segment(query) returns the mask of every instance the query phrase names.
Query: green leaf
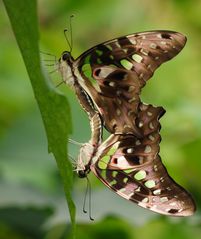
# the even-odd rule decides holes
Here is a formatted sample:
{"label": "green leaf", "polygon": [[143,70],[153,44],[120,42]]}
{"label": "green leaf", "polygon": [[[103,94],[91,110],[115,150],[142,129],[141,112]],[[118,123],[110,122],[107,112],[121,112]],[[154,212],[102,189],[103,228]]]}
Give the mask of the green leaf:
{"label": "green leaf", "polygon": [[10,0],[4,0],[4,3],[19,47],[32,85],[35,97],[39,107],[47,136],[49,152],[54,154],[61,176],[63,180],[65,193],[70,213],[73,229],[75,229],[75,207],[71,197],[72,181],[72,168],[71,164],[67,159],[67,139],[71,129],[71,124],[69,106],[66,97],[51,87],[49,79],[45,76],[40,63],[39,46],[39,38],[37,16],[37,4],[36,0],[29,1],[23,0],[16,1]]}
{"label": "green leaf", "polygon": [[[53,213],[53,212],[52,208],[46,207],[13,207],[7,207],[5,208],[1,208],[0,211],[0,238],[14,238],[18,234],[23,235],[23,238],[43,238],[44,234],[44,230],[43,226],[44,224],[49,218]],[[13,234],[12,236],[9,234]]]}

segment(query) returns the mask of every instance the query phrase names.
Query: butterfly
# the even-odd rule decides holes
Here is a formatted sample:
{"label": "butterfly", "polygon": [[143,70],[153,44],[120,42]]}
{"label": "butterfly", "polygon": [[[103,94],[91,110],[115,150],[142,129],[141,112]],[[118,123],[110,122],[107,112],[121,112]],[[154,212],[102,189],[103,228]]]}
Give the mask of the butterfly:
{"label": "butterfly", "polygon": [[[79,56],[75,61],[70,52],[64,51],[59,61],[58,69],[62,76],[63,81],[74,89],[80,103],[91,118],[90,114],[96,112],[100,114],[105,128],[111,133],[120,134],[132,134],[140,136],[140,131],[135,121],[138,112],[138,107],[140,100],[140,93],[142,88],[151,77],[156,69],[163,63],[171,59],[181,51],[186,42],[186,37],[180,33],[171,31],[149,31],[129,35],[108,41],[93,47]],[[80,91],[83,97],[80,101]]]}
{"label": "butterfly", "polygon": [[[151,105],[147,105],[140,103],[138,115],[136,121],[141,123],[141,130],[142,138],[127,134],[123,135],[112,134],[103,142],[99,146],[96,150],[96,153],[92,156],[89,151],[88,159],[91,161],[86,162],[86,154],[83,154],[82,147],[78,159],[77,170],[79,177],[85,177],[91,171],[109,188],[122,197],[152,211],[165,215],[174,216],[189,216],[193,214],[195,210],[195,204],[190,194],[173,180],[169,175],[159,156],[159,144],[161,140],[160,133],[159,135],[160,127],[159,119],[166,111],[161,107],[155,107]],[[87,147],[91,147],[87,144],[83,146],[86,153]]]}
{"label": "butterfly", "polygon": [[[189,193],[175,182],[168,174],[159,156],[160,130],[159,119],[165,111],[162,107],[156,107],[142,103],[140,99],[140,94],[141,90],[152,76],[155,70],[163,63],[171,59],[181,51],[186,42],[186,37],[179,33],[171,31],[148,31],[129,35],[105,42],[94,47],[85,52],[75,60],[72,56],[70,52],[64,51],[59,61],[59,70],[65,83],[69,85],[73,88],[82,107],[85,110],[89,117],[92,132],[90,141],[82,146],[79,153],[76,171],[80,177],[85,177],[91,171],[107,186],[121,196],[143,207],[165,215],[186,216],[192,215],[195,210],[195,204]],[[111,134],[108,139],[102,142],[102,131],[103,125]]]}

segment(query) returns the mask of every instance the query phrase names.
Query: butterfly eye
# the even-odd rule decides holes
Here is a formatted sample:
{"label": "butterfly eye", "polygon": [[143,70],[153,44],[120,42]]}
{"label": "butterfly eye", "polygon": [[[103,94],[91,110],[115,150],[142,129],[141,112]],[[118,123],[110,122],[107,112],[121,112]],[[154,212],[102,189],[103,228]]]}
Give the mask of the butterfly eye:
{"label": "butterfly eye", "polygon": [[81,178],[85,178],[86,176],[86,172],[84,170],[80,170],[79,172],[78,170],[78,176]]}
{"label": "butterfly eye", "polygon": [[63,52],[62,56],[62,60],[65,61],[70,58],[70,53],[66,51],[64,52]]}

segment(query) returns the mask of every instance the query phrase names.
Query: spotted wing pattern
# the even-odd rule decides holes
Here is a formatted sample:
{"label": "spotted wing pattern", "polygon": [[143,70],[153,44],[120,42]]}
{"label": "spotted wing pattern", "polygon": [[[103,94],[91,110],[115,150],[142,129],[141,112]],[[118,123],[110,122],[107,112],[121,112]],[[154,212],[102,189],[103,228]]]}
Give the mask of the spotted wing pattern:
{"label": "spotted wing pattern", "polygon": [[174,181],[169,175],[159,156],[159,145],[161,138],[159,133],[160,129],[159,119],[165,112],[162,107],[154,107],[151,105],[140,104],[139,114],[136,120],[143,136],[142,138],[138,138],[132,135],[112,135],[109,139],[104,142],[102,147],[100,146],[95,162],[91,165],[91,169],[98,178],[108,187],[124,198],[136,203],[140,206],[147,208],[155,212],[166,215],[179,216],[188,216],[193,214],[195,210],[195,205],[189,193]]}
{"label": "spotted wing pattern", "polygon": [[186,42],[186,37],[179,33],[170,31],[150,31],[130,35],[111,40],[96,46],[83,53],[75,62],[76,73],[79,80],[79,83],[90,97],[102,116],[105,126],[110,133],[133,134],[140,137],[140,133],[135,121],[137,114],[138,106],[140,101],[139,96],[141,88],[145,85],[146,81],[150,79],[156,69],[163,63],[171,59],[181,51]]}

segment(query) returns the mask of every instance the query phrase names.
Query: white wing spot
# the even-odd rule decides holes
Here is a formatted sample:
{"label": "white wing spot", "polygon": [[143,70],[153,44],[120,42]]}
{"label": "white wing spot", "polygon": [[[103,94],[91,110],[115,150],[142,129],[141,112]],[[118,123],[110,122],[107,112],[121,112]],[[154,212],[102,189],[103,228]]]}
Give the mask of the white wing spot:
{"label": "white wing spot", "polygon": [[128,112],[128,116],[132,116],[130,115],[136,112],[132,110],[131,110]]}
{"label": "white wing spot", "polygon": [[151,43],[150,46],[150,48],[155,49],[156,49],[157,45],[155,43]]}
{"label": "white wing spot", "polygon": [[147,114],[148,116],[152,116],[153,115],[152,112],[148,111]]}
{"label": "white wing spot", "polygon": [[134,152],[134,148],[129,148],[125,151],[129,154],[132,154]]}
{"label": "white wing spot", "polygon": [[147,110],[148,106],[148,105],[144,103],[140,105],[140,109],[143,111]]}
{"label": "white wing spot", "polygon": [[134,194],[134,192],[133,192],[129,194],[128,193],[129,200]]}
{"label": "white wing spot", "polygon": [[109,81],[109,86],[114,87],[115,86],[115,82],[111,81],[110,83]]}
{"label": "white wing spot", "polygon": [[142,62],[143,58],[143,57],[137,54],[133,54],[135,55],[132,55],[132,58],[135,62],[140,63]]}
{"label": "white wing spot", "polygon": [[158,171],[158,167],[155,163],[154,167],[153,167],[155,172]]}
{"label": "white wing spot", "polygon": [[161,197],[160,200],[161,203],[167,202],[168,200],[168,198],[166,197]]}
{"label": "white wing spot", "polygon": [[107,76],[113,72],[114,72],[114,69],[110,67],[101,67],[103,68],[98,68],[94,70],[97,71],[95,70],[99,71],[100,70],[99,74],[98,75],[99,77],[106,78]]}
{"label": "white wing spot", "polygon": [[146,197],[140,202],[143,203],[147,203],[148,202],[148,198]]}
{"label": "white wing spot", "polygon": [[130,92],[134,91],[135,87],[132,85],[130,86],[129,87],[128,92]]}
{"label": "white wing spot", "polygon": [[126,159],[123,155],[117,158],[117,164],[120,165],[120,166],[125,164],[126,160]]}
{"label": "white wing spot", "polygon": [[124,126],[124,130],[126,128],[130,128],[131,129],[132,128],[131,125],[125,124]]}
{"label": "white wing spot", "polygon": [[159,42],[163,45],[166,45],[166,42],[164,41]]}
{"label": "white wing spot", "polygon": [[161,193],[161,189],[157,189],[153,191],[153,194],[156,195],[160,195]]}
{"label": "white wing spot", "polygon": [[151,69],[151,64],[149,64],[148,66],[147,64],[147,69]]}
{"label": "white wing spot", "polygon": [[143,127],[144,124],[141,120],[138,125],[140,129],[142,127]]}
{"label": "white wing spot", "polygon": [[144,157],[143,156],[139,156],[139,163],[142,164],[143,164],[144,160]]}
{"label": "white wing spot", "polygon": [[144,75],[142,72],[139,76],[140,80],[141,79],[145,76]]}
{"label": "white wing spot", "polygon": [[104,44],[106,48],[107,47],[111,52],[113,50],[112,46],[108,44]]}
{"label": "white wing spot", "polygon": [[113,118],[110,122],[110,124],[114,126],[115,125],[117,124],[116,120],[114,119]]}
{"label": "white wing spot", "polygon": [[119,115],[120,117],[121,113],[120,109],[116,109],[116,113],[118,117]]}
{"label": "white wing spot", "polygon": [[150,134],[148,137],[151,141],[154,141],[155,140],[154,136]]}
{"label": "white wing spot", "polygon": [[145,148],[144,153],[150,153],[152,150],[150,145],[147,145]]}
{"label": "white wing spot", "polygon": [[151,121],[149,124],[149,128],[152,129],[154,129],[153,123]]}
{"label": "white wing spot", "polygon": [[114,45],[115,43],[117,47],[120,48],[122,47],[120,45],[117,40],[116,42],[115,40]]}
{"label": "white wing spot", "polygon": [[125,151],[130,154],[134,152],[134,149],[133,148],[129,148]]}
{"label": "white wing spot", "polygon": [[134,45],[138,44],[137,43],[135,39],[133,38],[128,38],[129,41]]}
{"label": "white wing spot", "polygon": [[131,103],[135,101],[136,99],[137,98],[133,97],[127,101],[130,103]]}
{"label": "white wing spot", "polygon": [[162,38],[162,35],[161,34],[157,34],[158,39],[159,38]]}
{"label": "white wing spot", "polygon": [[161,182],[164,182],[164,178],[162,176],[160,179]]}
{"label": "white wing spot", "polygon": [[136,192],[140,192],[141,191],[141,187],[140,186],[134,191]]}
{"label": "white wing spot", "polygon": [[143,55],[148,56],[148,52],[146,52],[142,47],[140,51]]}
{"label": "white wing spot", "polygon": [[141,144],[140,140],[138,140],[134,143],[137,145],[141,145]]}

